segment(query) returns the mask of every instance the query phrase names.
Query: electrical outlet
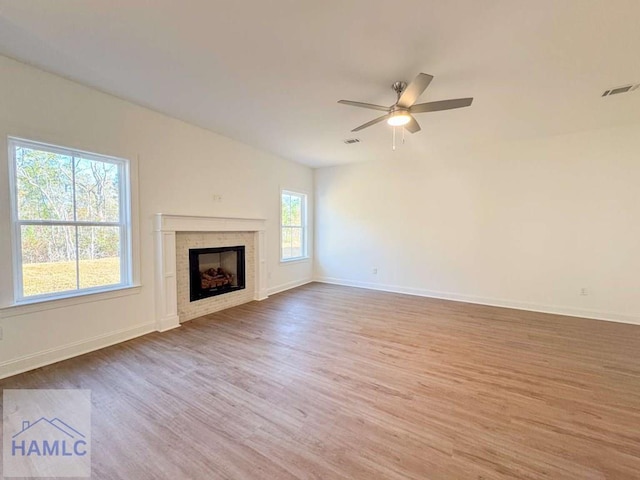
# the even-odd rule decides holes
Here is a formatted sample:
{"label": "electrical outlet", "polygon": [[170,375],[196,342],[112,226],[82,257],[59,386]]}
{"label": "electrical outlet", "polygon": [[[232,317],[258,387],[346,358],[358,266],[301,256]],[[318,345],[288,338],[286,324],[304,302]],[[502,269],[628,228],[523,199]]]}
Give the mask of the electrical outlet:
{"label": "electrical outlet", "polygon": [[372,273],[373,275],[377,275],[378,273],[378,269],[379,268],[376,267],[372,268]]}
{"label": "electrical outlet", "polygon": [[212,197],[213,202],[218,202],[216,203],[222,202],[223,196],[219,194],[213,194]]}
{"label": "electrical outlet", "polygon": [[586,287],[582,287],[580,291],[580,295],[583,296],[588,296],[588,289]]}

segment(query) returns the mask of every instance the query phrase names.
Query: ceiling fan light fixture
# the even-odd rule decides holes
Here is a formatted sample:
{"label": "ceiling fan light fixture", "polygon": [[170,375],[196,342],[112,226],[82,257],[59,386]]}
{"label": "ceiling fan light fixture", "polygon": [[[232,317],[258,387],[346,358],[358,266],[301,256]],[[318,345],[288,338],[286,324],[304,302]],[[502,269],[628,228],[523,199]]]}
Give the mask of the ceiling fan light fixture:
{"label": "ceiling fan light fixture", "polygon": [[401,111],[392,114],[388,119],[387,123],[392,126],[403,126],[409,123],[412,117],[407,112]]}

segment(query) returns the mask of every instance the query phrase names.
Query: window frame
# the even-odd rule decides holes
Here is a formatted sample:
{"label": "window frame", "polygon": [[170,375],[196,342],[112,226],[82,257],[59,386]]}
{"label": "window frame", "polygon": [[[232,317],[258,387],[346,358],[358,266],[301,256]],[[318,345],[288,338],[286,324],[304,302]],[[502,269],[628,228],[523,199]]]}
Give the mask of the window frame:
{"label": "window frame", "polygon": [[[131,187],[131,163],[128,159],[45,143],[18,137],[8,136],[8,144],[11,238],[12,242],[13,288],[14,304],[17,305],[57,300],[67,298],[79,297],[133,287],[133,266],[132,245],[133,241]],[[118,165],[119,185],[119,222],[97,222],[77,220],[68,221],[50,220],[19,220],[18,189],[16,147],[23,147],[68,156],[73,159],[80,157],[87,160]],[[120,235],[120,283],[34,295],[24,296],[21,225],[70,226],[74,227],[87,226],[119,227]],[[78,274],[79,260],[76,258],[76,276]],[[76,257],[78,256],[79,247],[76,242]]]}
{"label": "window frame", "polygon": [[[280,189],[279,216],[279,253],[280,263],[290,263],[309,259],[308,250],[308,226],[307,222],[308,214],[308,197],[307,193],[286,189]],[[301,227],[283,225],[282,218],[283,195],[295,196],[301,198]],[[300,228],[302,240],[302,255],[294,257],[283,258],[283,244],[282,240],[284,228]]]}

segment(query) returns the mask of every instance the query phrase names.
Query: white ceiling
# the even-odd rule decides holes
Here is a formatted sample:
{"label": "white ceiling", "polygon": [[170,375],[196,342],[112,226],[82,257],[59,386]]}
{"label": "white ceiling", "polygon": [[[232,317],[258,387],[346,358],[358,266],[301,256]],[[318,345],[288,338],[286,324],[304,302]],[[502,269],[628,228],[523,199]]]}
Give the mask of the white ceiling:
{"label": "white ceiling", "polygon": [[[411,156],[437,146],[549,135],[640,122],[640,91],[608,98],[599,97],[607,87],[640,82],[640,63],[636,49],[640,46],[640,0],[315,0],[224,0],[0,0],[0,49],[2,53],[287,158],[316,167],[364,160]],[[407,144],[391,152],[391,127],[382,123],[353,135],[350,130],[381,113],[337,104],[337,100],[346,99],[390,105],[396,100],[390,85],[397,80],[409,81],[420,71],[436,77],[419,102],[469,96],[476,97],[471,108],[417,115],[423,131],[407,137]],[[345,146],[343,139],[357,137],[363,143]]]}

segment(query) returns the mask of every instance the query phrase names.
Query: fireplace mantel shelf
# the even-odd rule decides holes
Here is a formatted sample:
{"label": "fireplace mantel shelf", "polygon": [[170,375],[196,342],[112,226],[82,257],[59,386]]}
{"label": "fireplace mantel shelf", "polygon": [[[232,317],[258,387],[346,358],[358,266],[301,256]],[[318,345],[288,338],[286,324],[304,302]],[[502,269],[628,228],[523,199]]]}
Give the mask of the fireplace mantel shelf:
{"label": "fireplace mantel shelf", "polygon": [[211,217],[164,214],[156,214],[154,223],[155,251],[156,330],[163,332],[180,326],[177,310],[176,236],[176,232],[253,232],[255,236],[255,284],[254,300],[262,300],[267,298],[266,248],[265,241],[266,219],[223,217]]}
{"label": "fireplace mantel shelf", "polygon": [[156,214],[155,223],[155,231],[169,232],[174,231],[214,232],[235,231],[265,231],[266,219],[223,217],[215,217],[193,216],[162,214]]}

